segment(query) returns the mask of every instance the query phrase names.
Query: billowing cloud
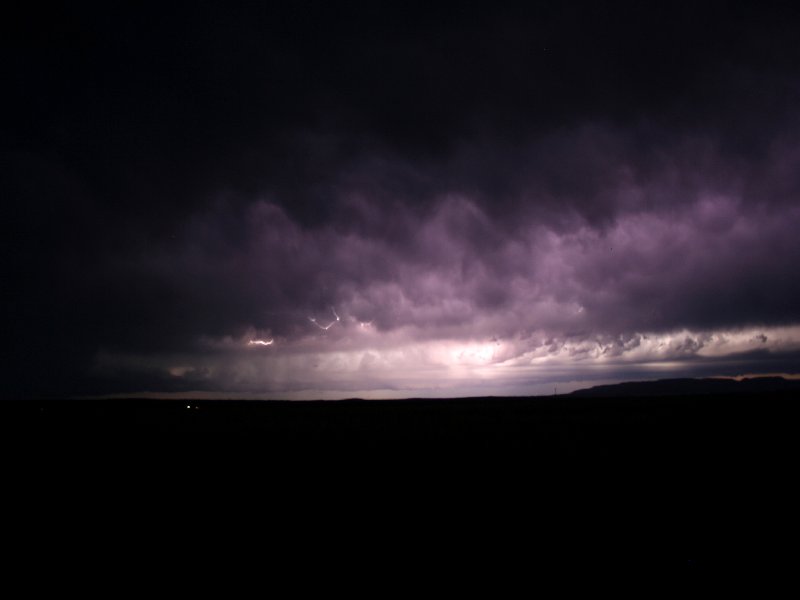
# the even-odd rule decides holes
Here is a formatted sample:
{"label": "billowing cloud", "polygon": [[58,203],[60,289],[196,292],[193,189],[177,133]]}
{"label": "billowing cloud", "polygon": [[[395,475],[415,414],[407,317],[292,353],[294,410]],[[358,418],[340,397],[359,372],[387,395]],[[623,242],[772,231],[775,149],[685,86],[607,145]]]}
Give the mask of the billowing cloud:
{"label": "billowing cloud", "polygon": [[[189,14],[164,12],[155,30],[142,16],[113,23],[101,14],[77,12],[46,39],[62,40],[64,26],[77,46],[33,45],[25,35],[11,41],[24,61],[9,71],[17,117],[2,148],[10,168],[4,224],[7,332],[4,360],[11,394],[212,393],[280,397],[320,397],[540,393],[590,382],[675,374],[736,375],[741,373],[798,371],[800,288],[795,272],[800,253],[800,144],[798,47],[786,13],[742,8],[721,18],[716,11],[667,9],[655,15],[631,6],[618,13],[590,7],[579,10],[506,8],[444,15],[424,9],[424,19],[325,9],[299,20],[277,8],[251,16]],[[90,60],[84,48],[104,48]]]}
{"label": "billowing cloud", "polygon": [[[435,392],[438,385],[465,393],[522,392],[529,387],[566,379],[593,380],[619,369],[646,374],[683,367],[690,370],[715,363],[720,374],[743,368],[742,357],[753,352],[780,356],[800,350],[800,289],[790,273],[800,250],[798,204],[754,192],[762,187],[744,176],[722,178],[718,158],[683,170],[678,178],[667,168],[643,179],[633,166],[606,165],[618,176],[594,196],[590,215],[576,206],[559,206],[546,187],[521,188],[514,193],[532,201],[519,203],[512,222],[507,214],[494,217],[485,197],[456,191],[429,198],[423,208],[406,208],[399,196],[376,206],[365,191],[382,184],[380,172],[372,185],[343,188],[329,200],[337,204],[336,218],[321,227],[303,227],[270,199],[257,199],[233,211],[224,204],[190,217],[178,238],[128,266],[124,278],[158,274],[158,285],[173,289],[176,335],[160,337],[177,343],[151,350],[165,373],[195,358],[198,367],[181,375],[180,384],[219,390],[238,390],[276,395],[304,389],[348,394],[373,389]],[[122,355],[99,354],[99,368],[131,363]],[[255,338],[273,340],[265,355],[245,351]],[[718,361],[732,358],[727,368]]]}

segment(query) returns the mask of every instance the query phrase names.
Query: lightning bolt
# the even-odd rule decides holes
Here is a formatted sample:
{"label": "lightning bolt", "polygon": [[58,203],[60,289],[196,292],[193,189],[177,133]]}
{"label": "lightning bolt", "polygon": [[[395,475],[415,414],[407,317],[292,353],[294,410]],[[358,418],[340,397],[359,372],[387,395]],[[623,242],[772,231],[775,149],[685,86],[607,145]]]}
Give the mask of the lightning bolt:
{"label": "lightning bolt", "polygon": [[322,325],[317,322],[316,318],[312,317],[309,317],[309,320],[320,329],[326,331],[332,327],[335,324],[340,321],[340,318],[333,307],[330,308],[336,320],[331,321],[328,325]]}
{"label": "lightning bolt", "polygon": [[273,339],[268,339],[270,340],[250,340],[247,345],[254,346],[252,345],[268,346],[272,345],[274,341]]}

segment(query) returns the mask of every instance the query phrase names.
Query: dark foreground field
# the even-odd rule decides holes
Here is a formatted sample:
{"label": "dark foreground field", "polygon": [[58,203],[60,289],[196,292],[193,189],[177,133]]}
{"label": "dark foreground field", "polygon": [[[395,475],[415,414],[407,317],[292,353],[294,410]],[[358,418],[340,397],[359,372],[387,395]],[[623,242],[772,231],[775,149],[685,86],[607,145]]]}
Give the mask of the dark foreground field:
{"label": "dark foreground field", "polygon": [[626,552],[613,554],[618,564],[642,561],[698,570],[727,566],[776,565],[782,560],[764,540],[786,535],[792,517],[798,450],[796,393],[610,398],[550,397],[512,399],[304,402],[106,400],[102,401],[8,401],[1,405],[6,481],[12,480],[20,511],[39,510],[46,514],[69,509],[65,520],[74,524],[101,514],[125,514],[124,522],[137,528],[155,522],[193,529],[189,515],[204,515],[194,532],[202,538],[224,523],[243,536],[254,530],[268,547],[278,538],[296,551],[333,553],[344,540],[353,540],[370,556],[410,542],[417,557],[464,551],[493,554],[520,545],[525,558],[546,538],[551,558],[577,552],[608,561],[615,537],[628,540]]}

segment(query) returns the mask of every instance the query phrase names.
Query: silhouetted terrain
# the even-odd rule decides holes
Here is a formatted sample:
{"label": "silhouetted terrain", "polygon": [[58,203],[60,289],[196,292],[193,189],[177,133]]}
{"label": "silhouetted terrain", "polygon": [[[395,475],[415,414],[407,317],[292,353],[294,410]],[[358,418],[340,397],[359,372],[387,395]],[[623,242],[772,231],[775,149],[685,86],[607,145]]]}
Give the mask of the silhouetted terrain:
{"label": "silhouetted terrain", "polygon": [[617,384],[596,386],[572,392],[571,396],[591,397],[670,396],[696,394],[752,394],[778,392],[800,392],[800,380],[790,380],[780,377],[758,377],[739,380],[711,378],[699,379],[690,378],[666,379],[652,381],[626,382]]}
{"label": "silhouetted terrain", "polygon": [[[571,552],[584,551],[594,560],[610,560],[600,547],[626,527],[665,552],[664,556],[638,553],[633,546],[624,560],[685,570],[690,557],[694,570],[777,562],[773,554],[741,554],[743,540],[782,528],[787,518],[798,452],[796,391],[609,397],[574,396],[437,400],[310,402],[108,400],[104,401],[11,401],[1,404],[6,477],[26,510],[51,514],[54,507],[72,506],[57,522],[77,527],[76,514],[93,519],[98,510],[124,513],[126,527],[147,527],[147,518],[190,530],[192,535],[216,535],[202,528],[207,517],[227,531],[229,521],[243,532],[256,528],[301,552],[334,552],[343,539],[357,539],[364,549],[384,550],[412,543],[418,555],[437,561],[434,541],[452,553],[504,548],[508,537],[531,544],[546,532]],[[717,386],[716,381],[658,383],[662,391],[694,386]],[[572,545],[574,535],[585,537],[592,546]],[[623,384],[624,393],[654,385]],[[564,554],[548,549],[551,561]]]}

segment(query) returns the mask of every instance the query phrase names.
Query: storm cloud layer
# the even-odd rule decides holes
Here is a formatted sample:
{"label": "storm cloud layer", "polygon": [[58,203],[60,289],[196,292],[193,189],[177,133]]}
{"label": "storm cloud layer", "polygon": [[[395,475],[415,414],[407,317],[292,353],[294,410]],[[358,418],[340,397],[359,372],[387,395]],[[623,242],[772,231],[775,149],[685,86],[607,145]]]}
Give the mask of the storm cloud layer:
{"label": "storm cloud layer", "polygon": [[12,108],[4,120],[4,368],[9,394],[241,393],[259,397],[399,397],[413,395],[525,394],[571,389],[591,382],[679,375],[797,372],[800,353],[800,287],[796,273],[800,249],[800,56],[796,15],[779,6],[718,3],[666,6],[655,12],[623,3],[480,9],[294,5],[290,8],[118,9],[55,7],[46,15],[21,15],[4,42]]}

